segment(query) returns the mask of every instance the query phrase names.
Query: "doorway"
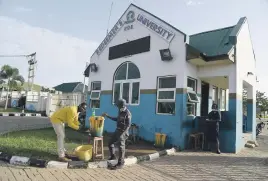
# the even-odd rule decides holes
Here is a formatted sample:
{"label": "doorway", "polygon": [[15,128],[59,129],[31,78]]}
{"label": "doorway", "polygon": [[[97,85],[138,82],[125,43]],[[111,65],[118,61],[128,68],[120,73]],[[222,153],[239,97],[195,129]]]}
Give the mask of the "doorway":
{"label": "doorway", "polygon": [[208,115],[209,97],[209,84],[205,82],[202,81],[201,94],[201,116],[206,116]]}

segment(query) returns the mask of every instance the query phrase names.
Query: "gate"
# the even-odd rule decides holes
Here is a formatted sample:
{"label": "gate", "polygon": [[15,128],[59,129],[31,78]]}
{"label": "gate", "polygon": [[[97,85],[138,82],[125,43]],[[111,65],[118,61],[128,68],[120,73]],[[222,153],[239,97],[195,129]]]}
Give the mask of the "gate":
{"label": "gate", "polygon": [[80,103],[85,102],[86,98],[85,94],[79,93],[63,93],[61,94],[49,94],[47,98],[46,112],[47,116],[51,116],[54,112],[60,108],[67,106],[78,106]]}

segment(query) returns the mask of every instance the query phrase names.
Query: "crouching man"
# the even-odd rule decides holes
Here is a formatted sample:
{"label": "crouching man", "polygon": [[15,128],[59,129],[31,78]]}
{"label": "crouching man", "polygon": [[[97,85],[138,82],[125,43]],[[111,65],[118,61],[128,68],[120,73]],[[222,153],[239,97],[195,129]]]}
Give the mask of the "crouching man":
{"label": "crouching man", "polygon": [[67,122],[67,125],[71,128],[75,130],[81,130],[82,126],[82,124],[81,126],[78,119],[80,113],[84,113],[86,110],[86,103],[81,103],[78,107],[76,106],[69,106],[62,108],[59,109],[55,112],[54,112],[50,118],[50,120],[53,126],[55,132],[57,136],[57,150],[59,158],[59,161],[66,162],[71,161],[70,159],[66,158],[64,145],[65,131],[65,125]]}
{"label": "crouching man", "polygon": [[125,152],[125,143],[129,135],[129,130],[131,123],[131,114],[129,110],[128,110],[126,106],[126,102],[124,99],[120,99],[116,104],[119,110],[118,115],[117,117],[112,117],[107,114],[108,113],[103,113],[103,115],[101,116],[107,117],[112,120],[117,122],[117,126],[116,129],[111,138],[109,141],[108,145],[110,153],[110,157],[109,160],[114,160],[116,159],[115,152],[115,143],[118,142],[119,142],[119,155],[118,162],[116,166],[116,168],[122,168],[124,164]]}

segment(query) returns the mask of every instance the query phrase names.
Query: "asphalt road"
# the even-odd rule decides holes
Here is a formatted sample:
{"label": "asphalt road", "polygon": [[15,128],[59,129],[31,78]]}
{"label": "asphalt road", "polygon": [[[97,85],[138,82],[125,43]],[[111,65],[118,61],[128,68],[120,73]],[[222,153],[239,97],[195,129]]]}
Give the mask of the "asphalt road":
{"label": "asphalt road", "polygon": [[30,129],[34,129],[46,127],[51,126],[50,123],[49,119],[45,117],[0,117],[0,133],[4,133],[8,131],[12,131]]}

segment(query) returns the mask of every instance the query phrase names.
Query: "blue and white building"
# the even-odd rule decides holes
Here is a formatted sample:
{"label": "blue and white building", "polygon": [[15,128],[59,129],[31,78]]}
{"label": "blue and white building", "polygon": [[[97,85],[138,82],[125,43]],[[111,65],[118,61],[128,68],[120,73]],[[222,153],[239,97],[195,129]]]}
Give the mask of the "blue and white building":
{"label": "blue and white building", "polygon": [[[114,103],[121,97],[125,99],[132,114],[132,121],[140,126],[140,136],[149,141],[154,141],[155,133],[160,131],[167,134],[168,138],[167,143],[181,147],[186,149],[189,133],[195,131],[199,121],[203,116],[207,116],[211,108],[213,101],[218,104],[223,116],[223,122],[220,127],[221,141],[221,150],[227,152],[239,152],[247,140],[255,140],[256,94],[256,63],[250,35],[248,22],[246,18],[242,18],[235,24],[229,27],[196,34],[188,36],[178,29],[141,8],[131,4],[111,30],[90,58],[90,65],[84,72],[89,78],[88,104],[87,117],[92,115],[92,106],[96,108],[96,116],[106,112],[110,115],[117,115],[118,111]],[[248,99],[247,104],[247,112],[246,133],[243,133],[243,122],[242,95],[243,89],[247,90]],[[105,129],[109,132],[114,131],[116,125],[113,121],[105,120]]]}

